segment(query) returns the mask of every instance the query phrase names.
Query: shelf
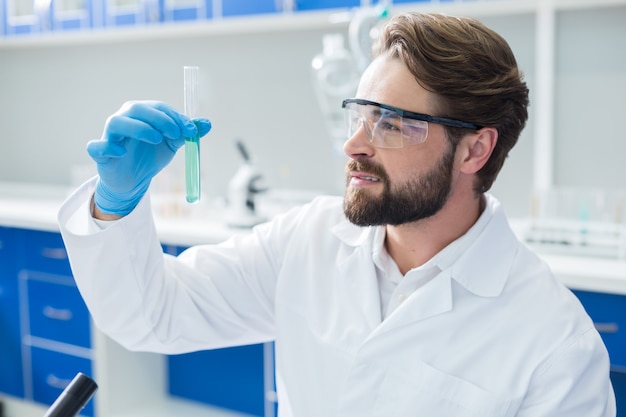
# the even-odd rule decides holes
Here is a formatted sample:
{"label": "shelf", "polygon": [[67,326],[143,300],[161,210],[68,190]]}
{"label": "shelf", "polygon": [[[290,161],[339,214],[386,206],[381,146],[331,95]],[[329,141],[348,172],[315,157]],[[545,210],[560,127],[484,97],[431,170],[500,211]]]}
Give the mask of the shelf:
{"label": "shelf", "polygon": [[478,0],[474,1],[455,1],[437,4],[437,2],[432,2],[428,4],[417,3],[410,5],[405,5],[394,7],[394,11],[399,12],[409,10],[416,10],[427,13],[442,13],[458,15],[466,15],[476,17],[505,15],[526,14],[533,13],[542,8],[550,8],[556,10],[566,10],[609,7],[613,6],[626,5],[626,0]]}
{"label": "shelf", "polygon": [[[219,18],[202,21],[173,22],[150,24],[127,27],[114,27],[89,30],[44,33],[0,38],[0,49],[106,43],[112,43],[179,38],[217,36],[233,34],[253,34],[267,32],[295,31],[315,29],[346,28],[353,12],[348,9],[335,9],[331,10],[282,13]],[[415,10],[428,13],[435,12],[475,16],[490,16],[534,13],[540,7],[547,7],[561,10],[606,7],[621,5],[626,5],[626,0],[555,0],[551,1],[541,0],[469,0],[444,3],[433,2],[427,3],[401,4],[393,7],[392,12],[400,12]]]}
{"label": "shelf", "polygon": [[[35,47],[48,47],[87,44],[112,43],[198,37],[206,37],[239,34],[253,34],[269,32],[285,32],[317,29],[346,28],[354,11],[347,9],[333,9],[329,10],[281,13],[217,18],[201,21],[172,22],[149,24],[127,27],[113,27],[88,30],[43,33],[0,38],[0,50],[5,49]],[[472,16],[476,17],[497,16],[535,13],[540,8],[559,10],[570,10],[619,6],[626,5],[626,0],[474,0],[456,1],[441,3],[435,0],[429,3],[417,2],[392,6],[392,12],[417,11],[428,13],[440,13]]]}
{"label": "shelf", "polygon": [[24,48],[28,47],[57,46],[106,43],[125,43],[138,41],[231,35],[236,34],[255,34],[259,33],[342,27],[347,28],[350,12],[345,10],[318,12],[303,12],[291,14],[273,14],[222,18],[202,21],[172,22],[124,27],[101,28],[90,30],[58,32],[51,32],[40,34],[7,37],[0,39],[0,49]]}

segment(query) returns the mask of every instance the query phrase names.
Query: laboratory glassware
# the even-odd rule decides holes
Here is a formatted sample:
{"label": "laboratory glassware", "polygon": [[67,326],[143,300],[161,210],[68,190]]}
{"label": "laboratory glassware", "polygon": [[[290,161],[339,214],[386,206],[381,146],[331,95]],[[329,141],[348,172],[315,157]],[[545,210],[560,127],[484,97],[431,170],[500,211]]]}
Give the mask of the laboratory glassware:
{"label": "laboratory glassware", "polygon": [[[185,167],[186,189],[186,199],[188,203],[197,203],[200,199],[200,160],[199,137],[196,135],[195,137],[185,138]],[[198,95],[198,77],[199,67],[195,66],[184,66],[184,111],[186,115],[192,119],[198,115],[199,100]]]}

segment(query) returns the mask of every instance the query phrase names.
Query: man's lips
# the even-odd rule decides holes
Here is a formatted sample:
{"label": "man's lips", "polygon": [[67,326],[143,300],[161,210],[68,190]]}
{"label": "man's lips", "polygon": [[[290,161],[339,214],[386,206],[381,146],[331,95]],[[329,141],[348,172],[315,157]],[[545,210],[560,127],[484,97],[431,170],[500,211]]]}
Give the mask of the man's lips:
{"label": "man's lips", "polygon": [[380,178],[365,172],[352,171],[351,170],[350,175],[353,181],[354,180],[365,182],[380,182]]}

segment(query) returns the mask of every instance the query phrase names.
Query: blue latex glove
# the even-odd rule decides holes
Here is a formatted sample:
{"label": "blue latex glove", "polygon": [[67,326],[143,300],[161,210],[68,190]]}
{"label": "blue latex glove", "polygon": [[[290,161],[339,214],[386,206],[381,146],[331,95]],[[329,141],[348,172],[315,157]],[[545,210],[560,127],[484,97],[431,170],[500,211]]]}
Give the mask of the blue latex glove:
{"label": "blue latex glove", "polygon": [[162,170],[173,158],[177,150],[184,144],[185,138],[196,137],[200,138],[208,133],[212,126],[208,119],[192,119],[178,112],[166,103],[153,101],[134,101],[125,103],[117,112],[108,118],[101,139],[88,142],[87,152],[96,163],[99,177],[94,196],[94,202],[103,213],[125,216],[133,210],[149,188],[152,178]]}

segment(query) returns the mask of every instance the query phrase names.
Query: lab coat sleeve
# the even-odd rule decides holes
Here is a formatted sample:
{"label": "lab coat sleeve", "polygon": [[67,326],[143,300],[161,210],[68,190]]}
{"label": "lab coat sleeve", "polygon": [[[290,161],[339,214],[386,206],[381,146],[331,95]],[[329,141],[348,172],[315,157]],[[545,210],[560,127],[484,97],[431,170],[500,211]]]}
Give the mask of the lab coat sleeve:
{"label": "lab coat sleeve", "polygon": [[267,341],[273,339],[273,279],[275,275],[274,250],[269,243],[260,242],[269,235],[268,227],[247,235],[238,242],[231,241],[221,245],[193,247],[177,258],[163,253],[152,218],[149,197],[145,197],[132,213],[104,229],[97,226],[93,220],[89,206],[94,184],[93,180],[71,195],[59,210],[59,225],[67,249],[75,280],[97,327],[128,349],[169,353],[174,353]]}
{"label": "lab coat sleeve", "polygon": [[555,353],[540,367],[536,371],[531,384],[516,417],[616,417],[615,397],[607,372],[609,368],[608,355],[598,333],[593,327],[571,340]]}

